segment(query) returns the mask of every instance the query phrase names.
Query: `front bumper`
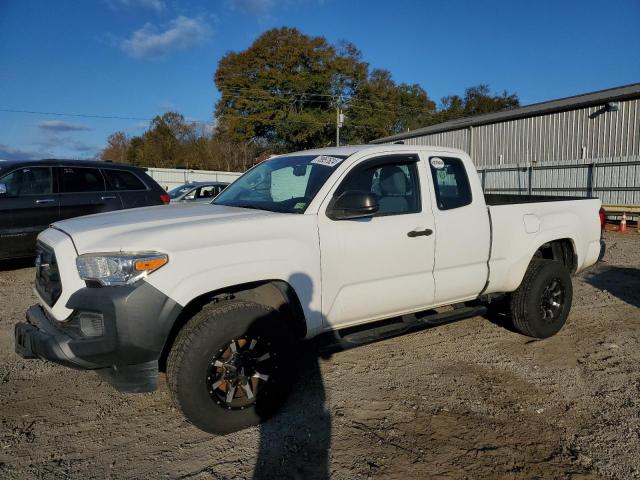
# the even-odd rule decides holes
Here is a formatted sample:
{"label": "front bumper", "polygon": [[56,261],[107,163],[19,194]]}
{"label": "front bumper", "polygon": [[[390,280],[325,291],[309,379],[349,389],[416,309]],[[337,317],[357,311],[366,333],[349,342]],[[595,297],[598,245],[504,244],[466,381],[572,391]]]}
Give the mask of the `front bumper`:
{"label": "front bumper", "polygon": [[33,305],[27,310],[26,317],[27,322],[20,322],[15,325],[15,351],[22,357],[28,359],[40,358],[49,360],[72,368],[91,369],[101,368],[102,366],[84,360],[76,355],[73,348],[77,343],[74,339],[50,321],[40,305]]}
{"label": "front bumper", "polygon": [[[73,368],[95,370],[120,391],[133,392],[153,391],[157,387],[158,361],[174,323],[181,310],[180,306],[150,285],[143,281],[135,285],[124,287],[83,288],[71,295],[66,306],[74,312],[68,321],[58,322],[50,318],[40,305],[31,306],[26,313],[26,322],[18,322],[15,327],[15,353],[26,359],[41,358]],[[81,321],[83,311],[98,319],[98,328],[88,333]]]}

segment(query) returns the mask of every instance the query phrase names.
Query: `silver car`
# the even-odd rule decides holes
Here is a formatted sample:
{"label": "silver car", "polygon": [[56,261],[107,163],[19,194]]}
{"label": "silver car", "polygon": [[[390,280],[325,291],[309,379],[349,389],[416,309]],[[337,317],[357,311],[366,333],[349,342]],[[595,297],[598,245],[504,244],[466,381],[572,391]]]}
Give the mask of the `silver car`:
{"label": "silver car", "polygon": [[174,188],[168,192],[171,199],[170,203],[187,202],[192,202],[190,201],[201,202],[210,201],[226,188],[230,184],[223,182],[190,182]]}

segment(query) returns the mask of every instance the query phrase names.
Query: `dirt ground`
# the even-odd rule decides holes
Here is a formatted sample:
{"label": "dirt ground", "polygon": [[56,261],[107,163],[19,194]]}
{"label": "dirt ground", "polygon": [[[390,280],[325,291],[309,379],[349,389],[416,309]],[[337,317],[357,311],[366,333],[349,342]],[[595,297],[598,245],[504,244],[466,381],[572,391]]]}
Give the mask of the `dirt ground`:
{"label": "dirt ground", "polygon": [[122,396],[89,372],[79,372],[40,361],[23,361],[13,353],[13,325],[36,299],[30,289],[34,270],[24,264],[6,265],[0,275],[0,478],[181,478],[204,479],[281,478],[320,479],[389,478],[393,479],[522,478],[621,479],[640,478],[640,235],[609,232],[605,262],[574,279],[574,304],[568,324],[557,336],[540,342],[525,337],[487,319],[478,317],[332,355],[331,359],[300,358],[301,379],[285,409],[265,425],[222,437],[210,436],[189,425],[173,408],[164,380],[156,393]]}

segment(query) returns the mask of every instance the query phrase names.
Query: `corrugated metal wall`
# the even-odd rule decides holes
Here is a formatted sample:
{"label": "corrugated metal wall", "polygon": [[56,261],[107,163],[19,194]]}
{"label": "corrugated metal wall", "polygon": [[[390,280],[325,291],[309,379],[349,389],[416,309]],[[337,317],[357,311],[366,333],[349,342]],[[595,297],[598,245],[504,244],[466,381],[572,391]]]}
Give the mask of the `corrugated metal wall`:
{"label": "corrugated metal wall", "polygon": [[450,147],[460,149],[468,152],[469,146],[469,129],[462,129],[446,132],[438,133],[426,136],[416,137],[404,140],[405,144],[418,145],[429,145]]}
{"label": "corrugated metal wall", "polygon": [[605,112],[590,118],[601,106],[520,119],[406,139],[405,144],[448,146],[461,149],[468,152],[478,167],[499,165],[526,164],[551,161],[557,162],[579,159],[591,159],[607,157],[626,157],[640,154],[640,99],[634,99],[618,102],[618,112]]}
{"label": "corrugated metal wall", "polygon": [[[532,193],[566,195],[586,195],[588,191],[597,196],[606,204],[631,205],[640,205],[640,165],[636,164],[640,159],[640,99],[617,102],[618,111],[590,116],[601,110],[602,106],[578,109],[571,111],[506,121],[498,123],[410,138],[405,140],[405,144],[447,146],[467,151],[478,168],[487,170],[480,173],[487,192],[528,192],[530,179]],[[590,163],[613,165],[598,166],[589,174]]]}
{"label": "corrugated metal wall", "polygon": [[168,190],[175,187],[191,181],[218,181],[231,183],[243,173],[235,172],[209,171],[201,170],[170,169],[168,168],[148,168],[147,173],[160,185]]}
{"label": "corrugated metal wall", "polygon": [[603,204],[614,205],[640,205],[640,156],[631,156],[627,157],[612,157],[561,162],[542,162],[532,166],[512,165],[506,166],[479,167],[478,171],[485,193],[529,193],[545,195],[578,196],[595,196],[601,199]]}

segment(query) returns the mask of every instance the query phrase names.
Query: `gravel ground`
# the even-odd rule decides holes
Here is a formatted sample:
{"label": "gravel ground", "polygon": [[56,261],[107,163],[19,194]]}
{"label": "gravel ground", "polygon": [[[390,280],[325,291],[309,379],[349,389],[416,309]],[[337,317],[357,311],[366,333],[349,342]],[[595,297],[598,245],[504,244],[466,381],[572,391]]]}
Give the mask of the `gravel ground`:
{"label": "gravel ground", "polygon": [[432,479],[527,478],[640,478],[640,234],[606,233],[609,247],[604,263],[574,279],[574,305],[567,326],[554,337],[540,342],[518,335],[496,322],[479,317],[332,355],[330,359],[301,358],[302,379],[284,410],[265,425],[222,437],[213,437],[192,427],[173,408],[164,381],[154,394],[120,395],[90,372],[75,371],[40,361],[23,361],[13,353],[13,325],[36,299],[30,289],[34,270],[23,263],[7,264],[0,273],[0,478],[185,478],[204,479],[261,478],[342,479],[365,478]]}

